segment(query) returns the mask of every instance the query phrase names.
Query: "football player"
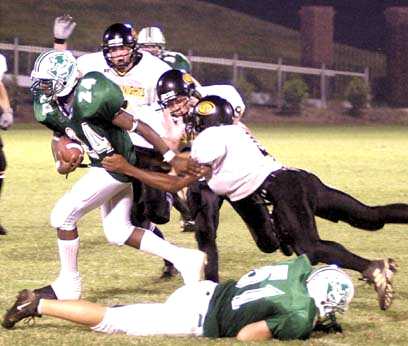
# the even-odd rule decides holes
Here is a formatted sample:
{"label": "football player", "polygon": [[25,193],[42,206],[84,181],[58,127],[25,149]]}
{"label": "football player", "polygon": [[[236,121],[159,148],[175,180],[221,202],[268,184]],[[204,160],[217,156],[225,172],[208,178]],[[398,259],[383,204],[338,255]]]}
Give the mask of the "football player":
{"label": "football player", "polygon": [[[408,205],[400,203],[377,206],[367,206],[346,193],[327,186],[315,175],[304,170],[285,167],[270,156],[265,156],[263,150],[243,128],[234,124],[234,110],[230,103],[217,96],[207,96],[199,101],[193,111],[195,126],[198,135],[192,144],[191,157],[202,165],[202,173],[206,178],[209,187],[217,196],[224,196],[247,224],[249,228],[257,223],[259,227],[254,230],[256,235],[267,240],[269,235],[264,225],[273,220],[274,229],[280,241],[289,245],[297,255],[306,254],[312,264],[320,263],[333,264],[360,272],[364,280],[373,285],[377,293],[380,307],[383,311],[389,308],[393,299],[392,279],[397,269],[394,259],[369,260],[353,254],[339,243],[323,240],[319,236],[315,220],[315,215],[333,222],[343,221],[354,227],[370,231],[380,230],[386,224],[408,224]],[[157,178],[143,174],[143,182],[168,191],[182,188],[194,180],[194,176],[182,177],[170,176]],[[104,159],[103,166],[109,170],[119,171],[138,178],[142,173],[119,156]],[[268,214],[268,205],[272,205],[272,215]]]}
{"label": "football player", "polygon": [[[78,69],[82,76],[91,71],[98,71],[117,84],[121,89],[126,101],[126,111],[146,122],[157,132],[168,139],[168,144],[178,142],[177,135],[177,130],[172,123],[155,102],[157,98],[155,90],[158,78],[169,69],[168,65],[153,55],[139,50],[136,43],[136,33],[131,25],[122,23],[115,23],[108,27],[103,34],[102,51],[83,55],[78,58]],[[142,185],[138,182],[134,182],[135,201],[132,210],[132,221],[135,225],[150,229],[155,232],[158,236],[163,237],[162,233],[155,224],[163,224],[168,222],[170,218],[170,212],[173,199],[171,195]],[[154,150],[152,145],[137,133],[129,134],[139,158],[138,165],[142,168],[146,168],[160,171],[165,166],[161,163],[160,154]],[[67,46],[66,41],[72,33],[75,27],[75,22],[70,15],[55,18],[54,28],[55,46],[58,50],[65,50]],[[171,263],[165,261],[162,277],[172,277],[176,272]],[[146,105],[153,106],[150,111]]]}
{"label": "football player", "polygon": [[165,49],[166,45],[166,40],[160,28],[156,27],[144,27],[139,31],[138,36],[137,43],[141,51],[146,51],[156,56],[168,64],[171,68],[181,70],[184,72],[191,73],[191,64],[185,55],[179,52],[171,51]]}
{"label": "football player", "polygon": [[[183,143],[188,148],[195,136],[194,124],[190,115],[193,108],[205,95],[218,95],[228,100],[234,109],[234,123],[241,127],[250,135],[249,129],[240,121],[244,114],[246,107],[238,91],[232,85],[222,85],[198,86],[188,73],[173,69],[164,73],[160,78],[157,85],[157,91],[160,105],[166,109],[177,119],[183,119],[186,124],[186,136]],[[195,224],[196,231],[195,235],[200,249],[208,254],[208,263],[205,269],[206,279],[218,282],[218,254],[216,242],[216,234],[219,223],[219,211],[225,198],[214,193],[208,186],[206,181],[203,179],[190,185],[187,191],[187,199]],[[278,240],[272,242],[274,231],[273,225],[270,220],[256,222],[256,220],[266,220],[266,216],[261,214],[258,218],[253,218],[252,225],[244,218],[259,248],[265,252],[276,251]],[[282,243],[281,250],[290,255],[290,249]],[[270,234],[265,240],[262,234]],[[266,149],[262,151],[267,155]],[[262,228],[264,232],[258,232]]]}
{"label": "football player", "polygon": [[[0,116],[0,128],[3,130],[7,130],[13,123],[13,110],[11,107],[9,97],[5,86],[3,82],[3,78],[4,74],[7,70],[7,63],[5,57],[0,53],[0,110],[2,110],[2,114]],[[1,138],[0,139],[0,193],[2,188],[5,174],[6,166],[6,159]],[[0,235],[5,235],[7,232],[5,228],[0,224]]]}
{"label": "football player", "polygon": [[[36,120],[60,135],[64,134],[84,147],[91,161],[91,167],[57,203],[51,213],[51,224],[57,231],[60,260],[60,272],[58,278],[51,285],[37,290],[42,296],[61,299],[79,299],[81,292],[81,282],[77,262],[79,243],[77,221],[88,212],[101,206],[103,229],[109,242],[120,246],[125,244],[151,254],[157,255],[173,263],[186,281],[198,280],[200,268],[206,256],[197,250],[179,248],[158,237],[148,229],[133,226],[129,219],[130,209],[132,205],[132,179],[122,174],[109,173],[101,167],[101,160],[106,156],[115,153],[120,153],[134,164],[137,159],[128,131],[137,132],[153,145],[163,155],[164,161],[179,167],[183,165],[183,161],[171,151],[159,135],[141,120],[137,120],[122,108],[125,102],[121,89],[109,79],[99,72],[89,72],[78,80],[76,61],[69,51],[49,51],[37,57],[32,74],[33,82],[31,90],[34,96],[34,112]],[[79,163],[75,161],[64,173],[74,170]]]}
{"label": "football player", "polygon": [[25,289],[19,293],[16,303],[7,312],[2,323],[3,327],[10,329],[23,318],[45,315],[67,320],[84,325],[97,332],[112,333],[124,333],[135,336],[146,336],[159,335],[208,337],[213,338],[234,337],[241,341],[262,341],[271,339],[288,340],[309,338],[314,330],[330,332],[341,332],[342,328],[336,319],[337,315],[346,311],[354,295],[353,283],[347,274],[335,266],[326,266],[313,270],[306,256],[301,256],[294,259],[254,269],[244,275],[238,281],[232,280],[222,284],[217,284],[211,281],[202,281],[198,283],[181,287],[168,297],[165,303],[148,303],[109,307],[85,301],[59,301],[42,299],[34,292]]}

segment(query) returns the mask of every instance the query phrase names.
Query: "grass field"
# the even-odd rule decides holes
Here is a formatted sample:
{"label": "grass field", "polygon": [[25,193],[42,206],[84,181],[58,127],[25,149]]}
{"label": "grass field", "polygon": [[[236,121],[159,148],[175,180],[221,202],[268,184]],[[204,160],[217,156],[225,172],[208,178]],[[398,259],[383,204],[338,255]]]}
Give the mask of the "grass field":
{"label": "grass field", "polygon": [[[1,222],[9,231],[8,235],[0,238],[0,309],[2,313],[14,300],[15,294],[24,287],[33,288],[47,284],[55,278],[59,269],[55,234],[48,222],[49,213],[57,199],[83,174],[83,169],[66,179],[55,172],[49,150],[50,133],[39,127],[19,125],[9,131],[1,132],[9,165],[4,189],[1,199]],[[379,204],[400,201],[408,202],[407,137],[405,127],[301,126],[258,126],[254,127],[255,134],[278,159],[288,165],[313,171],[327,183],[352,194],[368,204]],[[348,313],[341,318],[345,332],[341,335],[317,335],[305,343],[311,345],[406,345],[408,341],[408,283],[407,226],[386,226],[383,230],[374,233],[353,229],[347,225],[318,221],[322,238],[337,240],[359,255],[371,258],[393,257],[400,263],[400,269],[395,278],[396,298],[390,311],[379,311],[374,290],[357,279],[359,275],[351,273],[356,286],[356,296]],[[94,211],[78,223],[81,240],[80,269],[83,280],[83,297],[95,302],[111,304],[162,300],[182,283],[180,278],[160,282],[161,260],[126,247],[120,248],[107,244],[102,231],[98,211]],[[231,339],[213,341],[204,339],[156,337],[134,338],[121,335],[110,336],[92,333],[85,328],[44,317],[36,320],[35,326],[20,325],[12,331],[0,330],[0,345],[125,345],[132,344],[155,345],[229,345],[238,343]],[[224,206],[218,236],[221,279],[237,278],[252,267],[283,259],[280,254],[265,255],[258,251],[243,224],[228,206]],[[168,239],[177,244],[195,247],[194,235],[181,233],[178,228],[178,217],[174,213],[172,222],[163,228]],[[285,345],[300,345],[304,342],[286,342]]]}

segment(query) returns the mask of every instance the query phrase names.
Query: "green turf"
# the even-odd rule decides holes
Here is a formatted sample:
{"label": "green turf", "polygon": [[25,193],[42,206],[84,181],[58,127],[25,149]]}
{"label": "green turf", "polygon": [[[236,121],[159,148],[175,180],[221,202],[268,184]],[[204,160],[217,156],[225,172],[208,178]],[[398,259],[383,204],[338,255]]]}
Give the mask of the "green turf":
{"label": "green turf", "polygon": [[[49,150],[50,133],[43,129],[27,125],[20,125],[2,134],[9,165],[3,193],[1,197],[1,223],[9,229],[9,235],[0,238],[0,273],[1,283],[0,308],[2,312],[13,302],[16,292],[26,287],[33,288],[49,283],[57,275],[59,266],[56,248],[55,233],[49,225],[48,218],[54,203],[84,171],[80,170],[66,179],[55,172]],[[408,200],[406,138],[406,129],[402,127],[300,126],[253,126],[256,135],[277,158],[286,164],[315,172],[327,183],[350,193],[367,203],[376,204]],[[374,233],[354,229],[346,225],[319,221],[318,225],[323,238],[337,240],[358,254],[371,258],[394,257],[401,266],[395,279],[396,299],[389,312],[379,311],[374,290],[360,281],[357,274],[351,273],[356,286],[356,296],[349,311],[342,319],[345,331],[343,335],[318,335],[306,343],[312,345],[397,345],[408,344],[407,271],[408,258],[406,236],[407,226],[387,226],[381,231]],[[180,278],[164,282],[158,280],[162,264],[160,260],[125,247],[121,248],[106,244],[97,210],[83,218],[79,224],[81,246],[79,263],[84,285],[83,297],[92,301],[110,304],[152,301],[160,301],[181,284]],[[20,325],[12,331],[0,330],[0,345],[119,345],[136,344],[151,345],[234,344],[234,340],[209,341],[205,339],[152,337],[148,338],[134,338],[121,335],[110,336],[93,333],[82,327],[44,317],[36,320],[35,326]],[[222,211],[218,240],[220,255],[221,279],[236,278],[252,267],[284,258],[279,254],[265,255],[258,251],[241,221],[226,205]],[[178,228],[178,216],[174,213],[172,222],[163,228],[168,239],[177,244],[193,247],[195,242],[192,234],[182,234]],[[289,342],[284,345],[300,345],[302,342]]]}

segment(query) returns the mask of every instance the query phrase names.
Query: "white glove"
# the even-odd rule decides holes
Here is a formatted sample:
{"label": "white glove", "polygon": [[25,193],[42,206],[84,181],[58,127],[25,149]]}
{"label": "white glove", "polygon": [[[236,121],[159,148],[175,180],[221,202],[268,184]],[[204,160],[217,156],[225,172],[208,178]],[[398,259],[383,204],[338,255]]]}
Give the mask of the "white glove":
{"label": "white glove", "polygon": [[70,15],[62,15],[64,16],[56,17],[56,18],[54,22],[54,38],[62,40],[65,40],[69,38],[73,31],[76,26],[76,23]]}
{"label": "white glove", "polygon": [[11,109],[8,110],[3,112],[0,118],[0,128],[4,130],[7,130],[13,123],[13,110]]}

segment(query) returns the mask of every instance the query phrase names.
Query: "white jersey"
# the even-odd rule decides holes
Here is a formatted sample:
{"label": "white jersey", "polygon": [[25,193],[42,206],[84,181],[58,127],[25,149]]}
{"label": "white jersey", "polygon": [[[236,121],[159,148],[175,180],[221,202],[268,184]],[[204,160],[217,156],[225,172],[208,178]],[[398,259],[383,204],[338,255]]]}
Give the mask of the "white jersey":
{"label": "white jersey", "polygon": [[271,156],[265,156],[255,140],[246,132],[244,128],[238,125],[227,125],[210,127],[198,134],[197,138],[193,141],[191,153],[192,158],[203,164],[209,164],[212,168],[212,175],[208,180],[208,185],[216,194],[229,197],[231,201],[235,201],[243,199],[255,191],[264,181],[270,173],[280,169],[283,166]]}
{"label": "white jersey", "polygon": [[[163,112],[160,107],[157,103],[150,106],[139,106],[137,114],[133,115],[138,119],[141,120],[147,124],[159,134],[162,138],[166,136],[166,130],[164,124],[165,121]],[[133,144],[140,147],[154,149],[153,145],[141,136],[133,132],[128,132]]]}
{"label": "white jersey", "polygon": [[238,116],[242,115],[245,110],[245,105],[243,100],[236,88],[231,85],[213,85],[209,86],[197,86],[196,89],[202,98],[209,95],[215,95],[225,99],[231,104],[235,112],[235,115]]}
{"label": "white jersey", "polygon": [[142,52],[142,57],[138,64],[136,65],[124,75],[120,76],[116,71],[107,64],[102,52],[97,52],[83,55],[78,58],[78,68],[81,74],[83,75],[91,71],[99,71],[118,85],[122,90],[125,98],[128,102],[128,109],[131,114],[133,110],[137,110],[138,106],[151,104],[157,100],[156,91],[155,91],[157,82],[160,76],[171,68],[158,58],[146,52]]}
{"label": "white jersey", "polygon": [[7,63],[5,58],[4,55],[0,54],[0,81],[2,80],[5,73],[8,69],[7,67]]}
{"label": "white jersey", "polygon": [[[133,115],[135,118],[140,119],[147,123],[157,132],[161,134],[163,128],[155,126],[161,122],[156,120],[160,112],[155,110],[160,107],[154,102],[157,100],[156,87],[157,82],[161,75],[171,68],[163,61],[147,52],[141,52],[143,56],[137,65],[136,65],[123,76],[119,75],[115,70],[108,65],[102,52],[84,54],[77,59],[79,72],[83,75],[91,71],[98,71],[114,82],[120,87],[127,102],[126,111]],[[129,133],[134,145],[152,148],[153,146],[136,133]],[[152,105],[153,109],[148,109],[147,105]],[[156,119],[148,119],[149,115]]]}

